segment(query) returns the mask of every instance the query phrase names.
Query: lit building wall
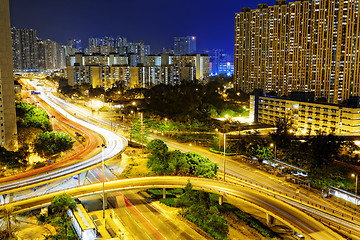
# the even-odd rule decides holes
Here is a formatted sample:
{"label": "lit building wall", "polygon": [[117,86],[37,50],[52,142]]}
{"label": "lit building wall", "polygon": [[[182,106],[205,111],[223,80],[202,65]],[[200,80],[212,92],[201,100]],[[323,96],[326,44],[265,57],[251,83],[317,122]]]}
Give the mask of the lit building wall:
{"label": "lit building wall", "polygon": [[11,41],[10,19],[9,10],[9,0],[0,0],[0,69],[0,145],[10,150],[15,150],[18,148],[16,120],[15,103],[14,81],[13,74],[12,42]]}
{"label": "lit building wall", "polygon": [[[291,118],[293,126],[297,134],[307,134],[309,133],[314,134],[318,131],[323,131],[328,133],[345,134],[358,134],[360,131],[360,108],[355,108],[347,107],[335,104],[329,104],[298,101],[289,99],[269,97],[264,97],[260,96],[258,103],[258,122],[274,125],[277,119]],[[252,94],[250,97],[250,116],[256,118],[254,109],[256,102]]]}
{"label": "lit building wall", "polygon": [[331,103],[339,103],[347,99],[351,96],[360,96],[360,57],[359,53],[360,43],[359,0],[328,0],[290,2],[287,6],[286,1],[276,1],[276,5],[267,7],[266,4],[259,4],[257,9],[243,8],[242,12],[236,13],[235,18],[234,72],[236,89],[250,92],[257,88],[262,88],[267,92],[274,91],[280,96],[287,95],[293,91],[305,91],[314,92],[316,98],[324,98]]}

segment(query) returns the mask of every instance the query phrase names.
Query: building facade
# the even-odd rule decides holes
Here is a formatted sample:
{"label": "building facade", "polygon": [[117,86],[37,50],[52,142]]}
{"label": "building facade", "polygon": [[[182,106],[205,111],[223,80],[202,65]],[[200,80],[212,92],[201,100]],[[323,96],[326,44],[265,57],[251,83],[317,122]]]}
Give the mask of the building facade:
{"label": "building facade", "polygon": [[30,69],[28,70],[37,69],[38,56],[37,53],[37,35],[36,30],[31,29],[27,29],[11,28],[12,45],[13,61],[13,65],[14,69],[19,70]]}
{"label": "building facade", "polygon": [[187,36],[185,37],[174,37],[174,54],[177,55],[181,55],[192,54],[196,53],[196,37],[194,36]]}
{"label": "building facade", "polygon": [[278,118],[282,120],[286,118],[292,120],[292,126],[297,134],[314,134],[318,131],[322,131],[327,133],[344,134],[359,134],[360,130],[360,109],[359,105],[352,107],[335,104],[318,103],[311,100],[306,102],[306,99],[299,100],[287,98],[270,97],[251,95],[250,98],[250,116],[258,120],[256,122],[274,125]]}
{"label": "building facade", "polygon": [[13,69],[12,46],[10,25],[9,4],[9,0],[0,0],[0,70],[0,145],[10,150],[16,150],[18,146],[17,135],[16,117],[15,106],[15,95],[14,86]]}
{"label": "building facade", "polygon": [[36,34],[36,30],[28,29],[11,28],[12,45],[13,61],[14,71],[35,71],[39,70],[42,71],[47,70],[60,69],[65,68],[65,46],[51,40],[39,40]]}
{"label": "building facade", "polygon": [[266,4],[259,4],[257,9],[243,8],[241,12],[235,14],[235,32],[234,65],[235,87],[246,92],[251,92],[257,88],[262,88],[267,92],[274,91],[280,96],[288,95],[293,91],[303,91],[314,92],[316,98],[324,98],[330,103],[340,103],[352,96],[360,96],[360,56],[359,52],[360,46],[360,37],[358,0],[337,0],[297,1],[288,3],[278,0],[273,7]]}
{"label": "building facade", "polygon": [[111,88],[116,81],[124,82],[126,87],[131,88],[150,88],[159,84],[165,84],[174,85],[179,84],[183,81],[193,81],[197,80],[202,83],[206,83],[209,79],[209,56],[197,54],[193,55],[178,56],[166,54],[156,55],[147,55],[145,59],[147,64],[142,66],[141,65],[133,66],[131,62],[132,55],[127,56],[114,54],[106,55],[97,54],[95,55],[86,55],[82,53],[78,53],[67,57],[67,76],[69,85],[80,85],[84,83],[89,83],[93,87],[102,87],[106,89]]}

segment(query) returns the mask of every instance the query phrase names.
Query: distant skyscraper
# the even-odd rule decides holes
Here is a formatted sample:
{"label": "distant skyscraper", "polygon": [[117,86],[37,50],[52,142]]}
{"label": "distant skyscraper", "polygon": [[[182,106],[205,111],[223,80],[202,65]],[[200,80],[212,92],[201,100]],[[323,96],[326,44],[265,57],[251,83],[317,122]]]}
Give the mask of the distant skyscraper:
{"label": "distant skyscraper", "polygon": [[74,55],[76,53],[81,52],[83,51],[82,44],[81,40],[79,39],[69,39],[66,46],[66,55]]}
{"label": "distant skyscraper", "polygon": [[65,46],[51,40],[47,39],[48,40],[39,40],[37,44],[38,62],[38,69],[41,70],[45,70],[62,69],[66,67],[65,56]]}
{"label": "distant skyscraper", "polygon": [[14,86],[12,52],[11,32],[10,27],[9,4],[9,0],[0,0],[0,69],[0,144],[9,150],[16,150],[18,145],[17,138],[16,116],[15,109],[15,97]]}
{"label": "distant skyscraper", "polygon": [[194,36],[189,36],[185,37],[174,37],[174,54],[177,55],[183,55],[196,53],[196,37]]}
{"label": "distant skyscraper", "polygon": [[36,52],[37,52],[36,46],[37,40],[37,35],[36,30],[31,29],[27,29],[11,28],[12,41],[13,57],[13,65],[14,69],[20,70],[29,69],[37,69],[37,56]]}
{"label": "distant skyscraper", "polygon": [[316,98],[326,98],[329,103],[338,103],[348,99],[352,96],[360,96],[360,46],[359,42],[360,34],[359,24],[360,20],[359,2],[354,0],[333,0],[299,1],[291,2],[287,5],[285,0],[278,0],[274,6],[267,6],[267,4],[259,4],[257,9],[243,8],[242,12],[236,13],[235,22],[234,75],[236,88],[250,93],[257,88],[263,88],[266,92],[275,91],[279,96],[287,95],[291,92],[296,91],[314,92]]}

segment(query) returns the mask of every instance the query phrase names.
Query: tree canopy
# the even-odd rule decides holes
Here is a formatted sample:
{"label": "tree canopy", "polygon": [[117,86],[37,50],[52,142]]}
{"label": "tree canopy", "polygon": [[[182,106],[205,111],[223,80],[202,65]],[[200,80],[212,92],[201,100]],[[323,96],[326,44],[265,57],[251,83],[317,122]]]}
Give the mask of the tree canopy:
{"label": "tree canopy", "polygon": [[173,151],[168,151],[168,147],[163,141],[159,139],[155,139],[148,144],[147,148],[151,153],[147,165],[155,174],[162,175],[183,175],[204,177],[211,178],[215,177],[218,169],[218,166],[207,158],[200,155],[196,153],[189,152],[187,153],[183,153],[177,150]]}
{"label": "tree canopy", "polygon": [[49,118],[47,114],[43,109],[37,108],[33,105],[22,102],[16,104],[16,112],[18,120],[18,125],[21,127],[29,128],[30,127],[38,128],[44,131],[47,131],[51,129]]}
{"label": "tree canopy", "polygon": [[43,156],[48,157],[61,152],[66,151],[72,148],[74,142],[71,137],[67,134],[66,133],[53,131],[54,132],[46,132],[38,134],[34,143],[34,150],[41,156]]}

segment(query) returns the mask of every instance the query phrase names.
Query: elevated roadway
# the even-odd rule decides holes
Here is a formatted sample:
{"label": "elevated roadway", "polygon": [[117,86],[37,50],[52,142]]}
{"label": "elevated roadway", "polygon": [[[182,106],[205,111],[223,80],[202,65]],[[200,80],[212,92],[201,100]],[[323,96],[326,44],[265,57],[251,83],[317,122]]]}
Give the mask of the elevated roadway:
{"label": "elevated roadway", "polygon": [[56,181],[88,170],[100,164],[104,158],[104,160],[109,159],[117,155],[123,151],[127,145],[127,141],[124,137],[106,129],[89,122],[76,117],[63,109],[60,100],[52,96],[51,93],[43,93],[39,95],[40,98],[64,117],[76,124],[80,125],[84,129],[92,131],[101,135],[107,148],[103,148],[102,152],[94,156],[85,158],[81,159],[77,159],[66,165],[59,164],[56,168],[46,169],[42,171],[33,171],[32,174],[19,174],[19,176],[8,178],[4,178],[2,182],[0,179],[0,194],[4,194],[11,193],[15,191],[19,191],[37,186],[46,182]]}
{"label": "elevated roadway", "polygon": [[[111,181],[105,182],[105,192],[113,192],[131,189],[162,188],[184,188],[189,181],[192,185],[193,189],[207,191],[225,196],[226,201],[234,204],[246,202],[281,221],[297,232],[309,239],[337,240],[345,238],[340,235],[300,210],[269,194],[265,194],[253,188],[250,188],[244,185],[203,178],[171,176],[157,176],[153,177],[148,177],[125,179]],[[48,205],[54,197],[60,194],[66,193],[70,195],[74,198],[78,198],[90,195],[102,193],[102,183],[97,183],[74,188],[66,189],[62,191],[44,195],[33,198],[7,204],[9,205],[20,208],[19,212]],[[0,209],[5,207],[1,205]]]}

